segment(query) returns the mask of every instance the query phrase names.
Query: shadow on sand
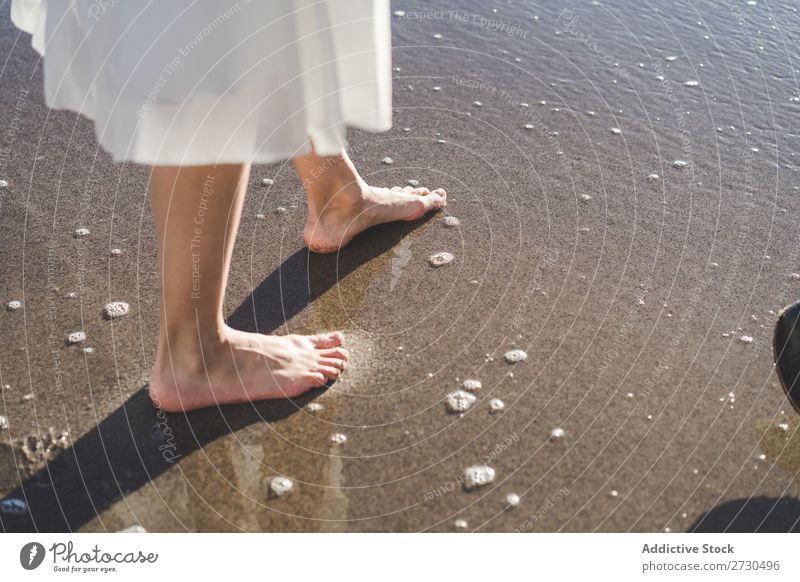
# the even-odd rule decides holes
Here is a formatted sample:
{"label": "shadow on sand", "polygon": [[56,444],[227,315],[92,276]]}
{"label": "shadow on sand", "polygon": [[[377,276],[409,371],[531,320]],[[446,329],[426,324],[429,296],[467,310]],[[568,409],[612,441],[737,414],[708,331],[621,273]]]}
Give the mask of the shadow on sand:
{"label": "shadow on sand", "polygon": [[[34,475],[2,499],[23,499],[30,510],[19,515],[0,514],[0,527],[7,532],[62,532],[75,531],[123,497],[137,490],[173,467],[178,456],[184,457],[219,438],[255,423],[268,423],[289,417],[321,392],[317,391],[296,399],[270,401],[207,409],[186,414],[166,414],[154,408],[148,397],[146,385],[95,427]],[[412,223],[396,223],[363,233],[341,253],[328,255],[309,254],[305,248],[286,259],[277,270],[267,277],[227,319],[231,326],[250,331],[273,332],[361,265],[391,249],[400,239],[425,223],[425,219]]]}
{"label": "shadow on sand", "polygon": [[687,531],[691,533],[796,533],[800,532],[800,500],[793,498],[752,497],[725,502],[705,513],[690,526]]}

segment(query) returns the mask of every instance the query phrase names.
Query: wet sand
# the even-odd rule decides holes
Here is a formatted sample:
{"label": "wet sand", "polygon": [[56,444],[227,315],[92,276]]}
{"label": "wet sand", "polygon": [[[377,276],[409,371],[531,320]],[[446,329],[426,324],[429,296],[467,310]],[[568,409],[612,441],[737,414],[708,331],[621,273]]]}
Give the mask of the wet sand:
{"label": "wet sand", "polygon": [[[771,330],[777,310],[799,296],[797,134],[800,92],[792,62],[799,58],[800,18],[788,2],[677,3],[661,9],[624,0],[537,5],[511,1],[490,9],[450,0],[421,20],[425,2],[395,2],[393,19],[395,128],[381,136],[352,132],[352,157],[368,181],[389,186],[412,179],[448,190],[448,211],[461,225],[447,228],[443,213],[417,223],[383,227],[363,234],[337,256],[309,256],[300,242],[306,202],[290,164],[254,167],[228,290],[229,321],[240,328],[279,333],[343,329],[355,358],[340,383],[302,398],[168,416],[153,409],[145,393],[157,332],[156,248],[145,190],[146,169],[114,163],[98,148],[87,120],[44,108],[38,57],[10,23],[6,6],[0,16],[0,81],[1,177],[10,184],[0,190],[0,294],[4,303],[20,299],[23,308],[1,312],[0,412],[9,422],[0,434],[0,498],[27,498],[30,513],[0,516],[5,531],[114,531],[139,524],[149,531],[454,531],[457,518],[476,531],[738,531],[798,529],[800,481],[798,422],[772,373]],[[467,378],[482,380],[476,403],[462,416],[446,413],[444,398]],[[466,492],[460,473],[481,461],[496,469],[494,483]],[[295,480],[292,493],[269,500],[268,482],[278,474]],[[130,303],[128,315],[108,321],[101,312],[110,300]],[[427,258],[445,250],[456,258],[434,270]],[[512,366],[501,355],[517,347],[530,355]],[[66,346],[66,336],[82,329],[85,343]],[[490,414],[491,398],[503,399],[504,410]],[[521,496],[517,508],[505,504],[509,493]],[[334,432],[348,436],[345,445],[331,443]],[[90,229],[88,237],[74,238],[76,228]],[[558,426],[566,436],[549,438]]]}

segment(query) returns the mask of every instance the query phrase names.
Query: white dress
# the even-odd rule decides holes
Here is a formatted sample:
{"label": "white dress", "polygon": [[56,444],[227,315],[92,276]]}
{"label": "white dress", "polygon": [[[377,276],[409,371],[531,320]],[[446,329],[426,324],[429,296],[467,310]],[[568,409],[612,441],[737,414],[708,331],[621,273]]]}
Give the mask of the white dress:
{"label": "white dress", "polygon": [[247,162],[269,163],[310,152],[311,143],[319,155],[333,155],[346,145],[346,126],[383,132],[391,126],[390,14],[387,0],[12,0],[11,14],[14,25],[33,35],[32,46],[43,56],[46,105],[79,113],[94,121],[98,141],[115,159],[155,165],[188,165]]}

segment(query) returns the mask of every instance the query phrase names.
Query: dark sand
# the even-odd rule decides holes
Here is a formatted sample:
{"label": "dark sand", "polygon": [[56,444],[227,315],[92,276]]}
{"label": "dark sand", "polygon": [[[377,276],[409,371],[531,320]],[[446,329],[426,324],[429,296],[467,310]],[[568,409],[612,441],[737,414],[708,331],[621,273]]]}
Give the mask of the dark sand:
{"label": "dark sand", "polygon": [[[11,185],[0,191],[0,298],[25,302],[22,310],[0,312],[2,406],[10,427],[0,433],[0,497],[28,497],[30,515],[0,517],[4,530],[115,531],[138,523],[150,531],[452,531],[457,517],[479,531],[798,530],[800,451],[798,423],[773,374],[770,331],[778,308],[800,295],[798,256],[798,81],[791,64],[800,58],[800,18],[789,1],[661,3],[664,9],[628,0],[565,2],[544,7],[520,1],[497,3],[497,14],[472,2],[449,0],[432,20],[411,18],[426,2],[395,2],[407,15],[394,18],[395,129],[383,135],[352,134],[353,159],[367,178],[377,184],[401,184],[410,179],[448,189],[448,211],[461,220],[461,228],[445,228],[442,214],[416,224],[387,226],[360,236],[338,256],[308,256],[301,243],[305,199],[290,164],[254,168],[226,302],[234,326],[276,333],[344,329],[356,358],[339,384],[301,399],[159,417],[145,395],[157,330],[156,249],[141,166],[113,164],[95,143],[91,124],[75,115],[44,108],[38,57],[9,21],[7,2],[0,16],[0,128],[4,151],[0,173]],[[443,397],[469,376],[483,381],[477,404],[461,418],[444,413]],[[498,476],[492,485],[465,493],[458,478],[463,469],[488,457]],[[295,492],[269,501],[268,480],[281,473],[296,481]],[[129,301],[132,311],[120,320],[104,320],[101,309],[110,300]],[[68,333],[84,329],[94,354],[64,343]],[[457,260],[435,271],[427,266],[429,254],[450,251]],[[528,361],[511,367],[501,355],[514,346],[529,351]],[[501,31],[482,25],[475,12],[506,24]],[[506,401],[503,413],[488,413],[492,396]],[[507,511],[505,496],[519,493],[521,505]],[[302,408],[312,400],[325,406],[314,416]],[[564,428],[565,439],[549,443],[552,428]],[[331,445],[335,431],[348,435],[345,446]],[[79,226],[92,230],[87,238],[72,237]]]}

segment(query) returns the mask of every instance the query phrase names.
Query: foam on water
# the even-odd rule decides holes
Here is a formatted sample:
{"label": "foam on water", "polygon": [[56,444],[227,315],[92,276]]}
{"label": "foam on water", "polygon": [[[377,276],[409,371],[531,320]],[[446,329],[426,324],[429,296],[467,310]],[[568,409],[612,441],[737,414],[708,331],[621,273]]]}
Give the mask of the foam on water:
{"label": "foam on water", "polygon": [[501,411],[505,408],[505,403],[501,399],[497,398],[492,398],[489,404],[491,413],[495,413]]}
{"label": "foam on water", "polygon": [[269,487],[269,496],[273,498],[281,497],[289,493],[293,490],[294,484],[292,480],[282,476],[278,476],[271,479]]}
{"label": "foam on water", "polygon": [[316,413],[321,412],[324,408],[324,407],[321,403],[315,402],[310,402],[306,407],[307,410],[312,413]]}
{"label": "foam on water", "polygon": [[509,363],[517,363],[526,360],[528,356],[526,352],[520,349],[515,349],[507,352],[504,355],[505,360]]}
{"label": "foam on water", "polygon": [[331,440],[334,444],[338,444],[340,445],[346,443],[347,439],[347,436],[341,433],[336,433],[331,436]]}
{"label": "foam on water", "polygon": [[443,220],[444,225],[448,227],[454,227],[459,225],[460,223],[459,219],[454,216],[450,215],[451,216],[446,216]]}
{"label": "foam on water", "polygon": [[431,266],[435,267],[439,267],[447,264],[454,260],[454,255],[448,252],[439,252],[430,256],[428,261]]}
{"label": "foam on water", "polygon": [[21,308],[22,304],[20,301],[16,300],[12,300],[7,303],[7,308],[9,311],[13,311],[17,310]]}
{"label": "foam on water", "polygon": [[79,343],[85,341],[86,337],[85,332],[81,331],[77,331],[70,334],[67,339],[68,343],[72,344]]}
{"label": "foam on water", "polygon": [[473,394],[464,390],[459,389],[447,395],[445,400],[447,411],[451,413],[462,413],[469,409],[477,400]]}
{"label": "foam on water", "polygon": [[463,485],[466,490],[471,490],[475,488],[484,486],[493,482],[495,479],[496,474],[494,469],[487,465],[473,465],[464,470],[464,481]]}
{"label": "foam on water", "polygon": [[146,529],[140,525],[136,524],[138,525],[133,525],[122,529],[117,531],[116,533],[136,533],[138,534],[143,533],[147,533]]}
{"label": "foam on water", "polygon": [[108,303],[104,308],[104,314],[106,318],[111,319],[117,318],[123,316],[127,314],[129,310],[129,304],[125,302],[118,301]]}
{"label": "foam on water", "polygon": [[462,386],[464,390],[473,391],[480,390],[482,387],[482,381],[475,379],[467,379],[463,382]]}

